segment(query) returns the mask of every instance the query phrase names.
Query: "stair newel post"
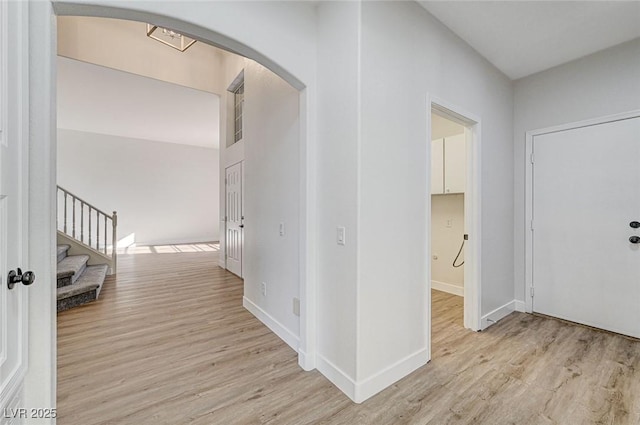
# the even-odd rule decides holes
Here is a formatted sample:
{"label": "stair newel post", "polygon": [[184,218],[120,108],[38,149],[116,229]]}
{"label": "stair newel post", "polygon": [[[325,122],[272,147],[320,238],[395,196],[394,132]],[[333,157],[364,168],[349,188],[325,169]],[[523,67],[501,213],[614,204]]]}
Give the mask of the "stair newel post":
{"label": "stair newel post", "polygon": [[63,230],[64,228],[64,233],[67,234],[67,194],[68,193],[64,192],[64,223]]}
{"label": "stair newel post", "polygon": [[112,221],[112,252],[113,274],[117,274],[117,255],[116,251],[117,247],[117,212],[113,210]]}

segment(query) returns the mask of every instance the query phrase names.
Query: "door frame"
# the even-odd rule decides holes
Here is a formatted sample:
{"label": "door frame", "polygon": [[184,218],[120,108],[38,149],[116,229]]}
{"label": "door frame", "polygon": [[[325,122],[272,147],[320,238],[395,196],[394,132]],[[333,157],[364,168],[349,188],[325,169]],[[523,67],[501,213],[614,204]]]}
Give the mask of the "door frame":
{"label": "door frame", "polygon": [[534,221],[533,210],[534,196],[533,177],[534,169],[533,165],[534,161],[534,149],[533,145],[534,137],[546,134],[602,124],[617,121],[638,117],[640,117],[640,109],[631,111],[584,120],[528,131],[525,134],[525,197],[524,201],[525,205],[525,219],[524,223],[525,233],[525,277],[524,282],[525,312],[529,313],[533,313],[533,298],[532,293],[534,287],[533,274],[533,235]]}
{"label": "door frame", "polygon": [[56,75],[57,38],[56,16],[88,16],[154,22],[161,24],[259,62],[268,67],[299,91],[300,107],[300,181],[301,199],[299,211],[300,223],[299,253],[300,263],[300,328],[298,352],[298,363],[303,370],[313,370],[316,366],[316,310],[315,305],[317,260],[315,255],[316,219],[315,113],[313,107],[315,100],[315,88],[312,81],[307,85],[280,65],[257,50],[219,32],[172,17],[134,9],[135,5],[113,5],[108,7],[76,1],[55,1],[28,2],[30,122],[29,145],[29,203],[38,207],[29,209],[30,242],[29,253],[34,270],[39,271],[41,285],[35,285],[29,296],[29,368],[25,382],[25,402],[27,406],[52,407],[56,406],[56,298],[53,286],[44,284],[55,280],[56,266],[55,188],[56,182]]}
{"label": "door frame", "polygon": [[[481,170],[481,120],[479,116],[445,100],[429,95],[427,100],[428,110],[427,126],[428,142],[431,143],[431,113],[434,111],[464,126],[467,145],[465,203],[464,207],[465,227],[466,231],[469,235],[469,239],[465,245],[464,296],[464,327],[474,331],[484,330],[481,314]],[[429,260],[427,283],[427,293],[429,339],[429,352],[431,352],[431,268]],[[431,258],[431,196],[427,196],[427,235],[426,245],[427,259]],[[430,192],[431,184],[431,169],[429,165],[427,175],[427,187]],[[431,148],[427,152],[427,165],[431,163]]]}

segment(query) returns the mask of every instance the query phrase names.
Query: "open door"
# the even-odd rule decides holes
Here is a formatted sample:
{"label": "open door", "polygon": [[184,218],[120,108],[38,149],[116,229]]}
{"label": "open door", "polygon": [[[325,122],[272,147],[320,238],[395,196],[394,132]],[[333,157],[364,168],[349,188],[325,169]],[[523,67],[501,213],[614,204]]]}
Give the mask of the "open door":
{"label": "open door", "polygon": [[27,2],[2,2],[0,4],[0,413],[0,423],[12,423],[30,417],[29,412],[24,409],[23,386],[27,368],[28,318],[27,314],[28,292],[27,286],[33,283],[34,275],[25,269],[28,265],[27,188],[28,105],[25,99],[27,93],[23,92],[27,70],[23,68],[23,55],[26,50],[23,23]]}

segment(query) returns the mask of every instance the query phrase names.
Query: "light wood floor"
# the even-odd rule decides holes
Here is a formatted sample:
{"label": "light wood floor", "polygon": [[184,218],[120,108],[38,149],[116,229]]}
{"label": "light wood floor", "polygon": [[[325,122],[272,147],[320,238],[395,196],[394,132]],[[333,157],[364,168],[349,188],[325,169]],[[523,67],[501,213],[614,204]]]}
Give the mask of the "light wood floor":
{"label": "light wood floor", "polygon": [[461,298],[433,291],[433,361],[361,405],[354,404],[317,372],[304,372],[298,367],[296,354],[242,307],[242,281],[216,267],[217,252],[170,253],[166,252],[119,256],[119,277],[108,280],[98,302],[58,314],[58,423],[62,425],[121,424],[222,424],[337,424],[362,425],[437,424],[640,424],[640,342],[542,317],[515,313],[485,331],[477,334],[462,328]]}

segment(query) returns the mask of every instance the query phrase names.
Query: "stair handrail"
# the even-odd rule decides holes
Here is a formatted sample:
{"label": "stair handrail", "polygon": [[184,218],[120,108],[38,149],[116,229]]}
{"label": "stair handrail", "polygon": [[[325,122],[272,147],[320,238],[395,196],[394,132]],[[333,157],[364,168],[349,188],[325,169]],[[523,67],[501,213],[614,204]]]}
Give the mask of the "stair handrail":
{"label": "stair handrail", "polygon": [[[108,250],[107,239],[108,232],[107,222],[111,221],[111,246],[112,272],[116,274],[117,262],[117,212],[115,211],[110,215],[78,196],[58,185],[57,186],[58,194],[62,193],[64,205],[63,210],[64,211],[63,220],[62,232],[76,241],[100,253],[107,255]],[[80,202],[80,239],[76,235],[76,203]],[[88,217],[88,243],[84,239],[84,228],[85,230],[84,217],[85,207],[88,207],[87,219]],[[91,216],[93,211],[95,211],[95,225],[96,233],[95,244],[92,243],[92,229]],[[72,210],[71,232],[68,231],[68,198],[71,197],[71,212]],[[101,248],[100,241],[100,220],[101,216],[104,223],[103,243]],[[58,230],[60,230],[60,205],[58,205],[56,217]],[[59,196],[57,195],[57,199],[59,202]]]}

